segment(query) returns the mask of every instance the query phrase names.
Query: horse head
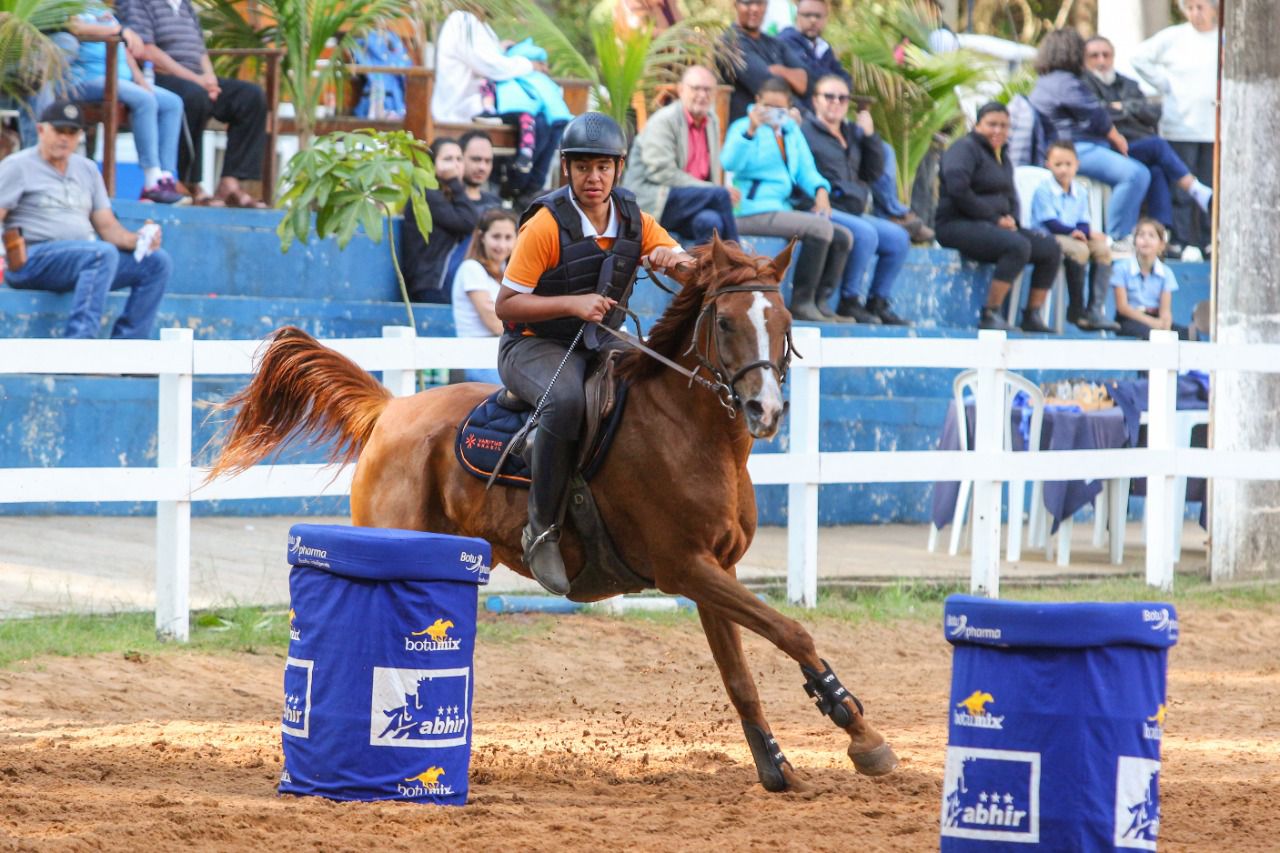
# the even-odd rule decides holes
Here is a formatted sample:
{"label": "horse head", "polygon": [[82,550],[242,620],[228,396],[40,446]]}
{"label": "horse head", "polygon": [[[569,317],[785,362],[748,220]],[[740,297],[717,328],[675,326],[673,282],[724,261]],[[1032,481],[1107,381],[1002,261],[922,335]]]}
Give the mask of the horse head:
{"label": "horse head", "polygon": [[791,357],[791,316],[780,293],[780,283],[791,260],[794,239],[774,259],[746,253],[735,244],[722,241],[716,233],[710,243],[693,251],[698,263],[691,282],[702,291],[702,299],[690,347],[706,370],[722,385],[726,404],[743,413],[748,431],[754,438],[769,439],[777,433],[786,410],[782,391]]}

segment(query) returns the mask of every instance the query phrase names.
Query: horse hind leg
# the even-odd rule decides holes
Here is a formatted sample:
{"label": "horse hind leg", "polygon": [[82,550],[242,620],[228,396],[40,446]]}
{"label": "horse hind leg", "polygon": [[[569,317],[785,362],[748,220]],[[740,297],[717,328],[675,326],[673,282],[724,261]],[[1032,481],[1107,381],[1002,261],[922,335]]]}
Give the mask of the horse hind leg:
{"label": "horse hind leg", "polygon": [[711,650],[730,698],[740,718],[760,781],[765,790],[773,792],[806,790],[808,786],[800,779],[776,742],[765,719],[756,686],[745,661],[739,627],[728,619],[700,605],[698,611]]}

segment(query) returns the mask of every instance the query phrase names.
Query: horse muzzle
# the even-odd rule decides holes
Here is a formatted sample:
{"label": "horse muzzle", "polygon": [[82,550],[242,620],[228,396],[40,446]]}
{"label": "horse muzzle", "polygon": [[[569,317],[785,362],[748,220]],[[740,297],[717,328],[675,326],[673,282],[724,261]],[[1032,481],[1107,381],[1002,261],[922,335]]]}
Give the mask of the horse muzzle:
{"label": "horse muzzle", "polygon": [[762,399],[762,394],[744,401],[742,407],[748,432],[755,438],[766,440],[773,438],[779,430],[788,408],[787,404],[780,399]]}

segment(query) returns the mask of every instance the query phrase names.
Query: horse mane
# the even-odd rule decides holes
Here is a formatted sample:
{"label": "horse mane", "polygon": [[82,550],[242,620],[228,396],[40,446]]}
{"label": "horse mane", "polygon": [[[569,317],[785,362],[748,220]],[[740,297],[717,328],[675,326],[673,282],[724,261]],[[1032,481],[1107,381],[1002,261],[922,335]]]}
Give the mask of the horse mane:
{"label": "horse mane", "polygon": [[[719,244],[731,265],[717,269],[712,259],[713,243],[707,243],[688,250],[695,260],[695,272],[692,279],[681,288],[651,330],[646,342],[649,347],[667,358],[677,360],[687,348],[707,294],[722,287],[739,285],[754,281],[777,282],[782,279],[771,257],[748,253],[735,242],[722,240]],[[638,350],[633,349],[624,353],[618,360],[617,374],[628,381],[637,382],[653,377],[666,369],[662,363]]]}

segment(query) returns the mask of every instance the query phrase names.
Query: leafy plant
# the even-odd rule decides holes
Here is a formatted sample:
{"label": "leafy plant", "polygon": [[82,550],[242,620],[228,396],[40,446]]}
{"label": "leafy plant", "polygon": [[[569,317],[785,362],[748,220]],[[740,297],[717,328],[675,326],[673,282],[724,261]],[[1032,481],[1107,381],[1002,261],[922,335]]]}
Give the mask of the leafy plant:
{"label": "leafy plant", "polygon": [[874,99],[870,109],[878,133],[892,146],[897,160],[898,194],[907,201],[919,167],[937,135],[952,136],[963,131],[963,112],[957,91],[971,88],[995,78],[992,60],[965,50],[934,55],[928,48],[928,36],[935,27],[934,5],[920,0],[887,0],[875,3],[859,3],[841,21],[833,21],[824,34],[845,66],[851,69],[855,90]]}
{"label": "leafy plant", "polygon": [[67,69],[66,59],[62,51],[46,33],[62,29],[70,18],[83,13],[89,4],[86,0],[0,0],[0,94],[21,101],[40,89],[47,81],[59,79]]}
{"label": "leafy plant", "polygon": [[[292,157],[281,180],[283,191],[278,205],[286,212],[277,229],[283,251],[287,251],[295,239],[305,242],[313,229],[319,238],[335,237],[340,249],[348,244],[360,226],[374,242],[382,242],[384,223],[409,203],[424,236],[431,231],[431,215],[423,192],[438,187],[431,157],[426,144],[405,131],[380,132],[367,130],[352,132],[338,132],[321,137]],[[410,325],[416,327],[407,287],[400,270],[394,239],[388,240],[394,267]]]}
{"label": "leafy plant", "polygon": [[[417,0],[258,0],[250,5],[237,0],[197,0],[203,11],[202,20],[210,30],[209,46],[219,48],[245,48],[273,45],[286,50],[281,65],[281,79],[287,95],[294,105],[300,145],[305,148],[313,133],[316,110],[327,88],[338,84],[342,76],[343,57],[353,50],[357,37],[383,23],[410,16],[420,8]],[[328,62],[322,66],[320,61],[331,47]]]}

